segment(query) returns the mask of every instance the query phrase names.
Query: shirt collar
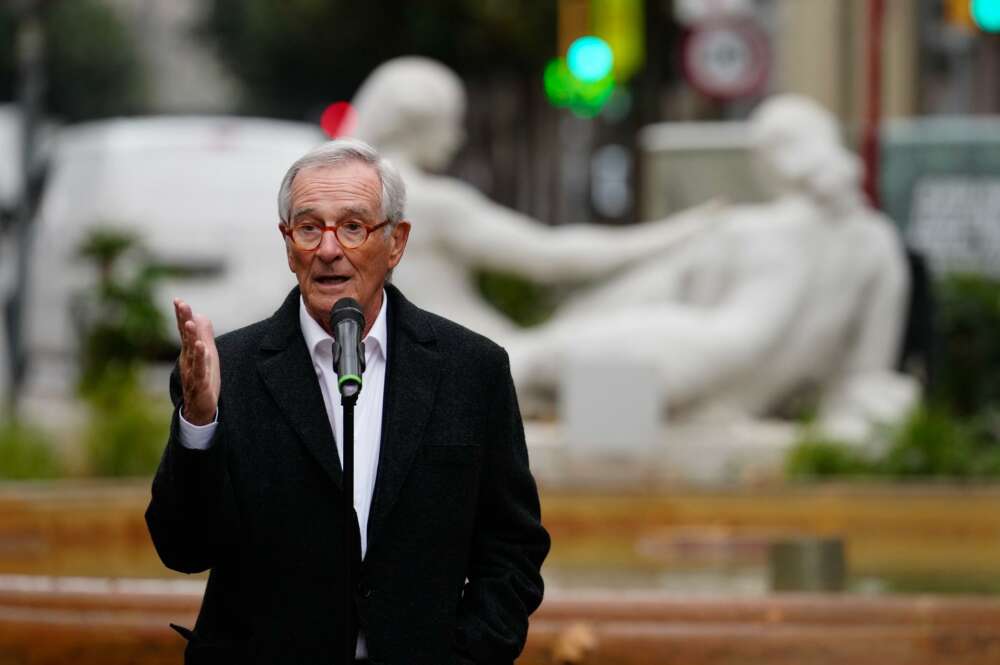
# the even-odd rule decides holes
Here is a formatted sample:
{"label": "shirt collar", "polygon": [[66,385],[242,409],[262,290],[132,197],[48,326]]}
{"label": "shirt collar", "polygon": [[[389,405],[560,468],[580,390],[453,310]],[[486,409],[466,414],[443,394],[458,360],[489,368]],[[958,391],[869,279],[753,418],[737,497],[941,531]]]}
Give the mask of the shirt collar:
{"label": "shirt collar", "polygon": [[[303,298],[300,294],[299,322],[309,352],[315,363],[317,354],[325,354],[331,348],[333,339],[310,315],[305,305]],[[387,295],[383,288],[381,306],[375,321],[364,340],[367,355],[377,352],[384,358],[386,357],[387,341]]]}

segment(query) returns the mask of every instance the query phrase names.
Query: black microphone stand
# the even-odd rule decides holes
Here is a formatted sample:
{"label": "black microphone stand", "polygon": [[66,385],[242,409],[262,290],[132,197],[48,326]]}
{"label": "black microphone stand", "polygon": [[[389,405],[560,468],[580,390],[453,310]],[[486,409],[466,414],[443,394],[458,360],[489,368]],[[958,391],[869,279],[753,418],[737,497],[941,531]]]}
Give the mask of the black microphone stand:
{"label": "black microphone stand", "polygon": [[345,498],[344,507],[344,547],[346,563],[345,577],[346,579],[344,604],[346,622],[345,653],[345,663],[351,664],[355,661],[356,651],[356,634],[352,619],[354,615],[354,557],[355,543],[354,532],[357,521],[354,505],[353,477],[354,459],[354,410],[359,392],[350,396],[342,395],[343,419],[343,485]]}
{"label": "black microphone stand", "polygon": [[360,535],[354,504],[354,409],[362,387],[362,376],[365,369],[365,346],[361,338],[364,327],[364,318],[359,304],[351,298],[341,298],[331,310],[331,327],[333,331],[333,358],[334,370],[337,375],[343,413],[342,458],[344,502],[343,515],[343,540],[345,559],[344,615],[345,619],[344,663],[348,665],[354,663],[357,646],[357,635],[354,609],[355,605],[355,553],[360,557],[359,543],[355,542],[355,531]]}

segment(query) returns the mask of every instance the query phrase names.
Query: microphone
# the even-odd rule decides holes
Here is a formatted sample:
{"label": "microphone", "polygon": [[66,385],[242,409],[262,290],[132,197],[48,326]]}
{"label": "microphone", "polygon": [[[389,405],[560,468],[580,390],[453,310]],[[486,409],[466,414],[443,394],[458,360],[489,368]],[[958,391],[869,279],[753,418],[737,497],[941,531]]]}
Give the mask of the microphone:
{"label": "microphone", "polygon": [[361,337],[365,325],[364,316],[360,305],[355,299],[346,297],[337,301],[331,310],[330,325],[334,339],[333,346],[334,368],[338,376],[338,387],[343,398],[355,397],[362,389],[362,377],[365,366],[364,346]]}

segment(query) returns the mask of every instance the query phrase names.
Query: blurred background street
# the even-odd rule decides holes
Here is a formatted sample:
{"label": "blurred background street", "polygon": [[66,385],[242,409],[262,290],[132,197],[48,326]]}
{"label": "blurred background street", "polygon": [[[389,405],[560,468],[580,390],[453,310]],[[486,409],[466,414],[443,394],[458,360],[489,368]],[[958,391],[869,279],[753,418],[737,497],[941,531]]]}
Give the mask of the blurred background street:
{"label": "blurred background street", "polygon": [[274,206],[281,177],[294,159],[330,137],[359,136],[398,163],[407,183],[413,234],[394,281],[411,300],[490,336],[509,350],[552,551],[545,564],[546,599],[533,621],[523,663],[681,664],[766,663],[1000,664],[1000,0],[425,0],[418,2],[308,0],[3,0],[0,23],[0,664],[180,662],[183,642],[167,624],[193,624],[206,575],[184,576],[161,566],[142,519],[172,416],[166,383],[179,348],[169,302],[182,296],[224,333],[269,316],[295,282],[286,262]]}

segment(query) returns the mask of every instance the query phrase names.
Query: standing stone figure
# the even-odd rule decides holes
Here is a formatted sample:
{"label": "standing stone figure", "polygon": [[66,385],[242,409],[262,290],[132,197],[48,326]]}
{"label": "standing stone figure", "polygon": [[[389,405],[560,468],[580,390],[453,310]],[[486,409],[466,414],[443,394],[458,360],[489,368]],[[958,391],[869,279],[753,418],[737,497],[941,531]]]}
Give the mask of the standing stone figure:
{"label": "standing stone figure", "polygon": [[529,330],[522,330],[483,299],[475,283],[476,269],[503,270],[544,283],[596,280],[661,255],[704,230],[711,217],[702,207],[688,214],[623,229],[580,224],[552,227],[494,202],[468,184],[454,178],[433,174],[448,164],[463,141],[462,125],[466,102],[462,81],[449,69],[436,61],[418,57],[403,57],[386,62],[373,71],[357,93],[353,103],[357,113],[356,136],[374,145],[397,166],[410,187],[409,215],[416,223],[408,248],[408,261],[397,268],[392,280],[416,299],[416,303],[457,321],[501,343],[513,353]]}

